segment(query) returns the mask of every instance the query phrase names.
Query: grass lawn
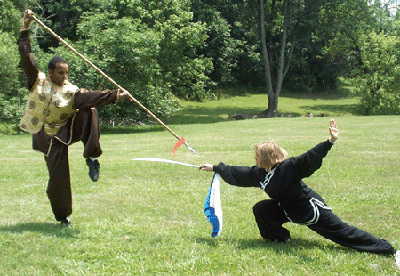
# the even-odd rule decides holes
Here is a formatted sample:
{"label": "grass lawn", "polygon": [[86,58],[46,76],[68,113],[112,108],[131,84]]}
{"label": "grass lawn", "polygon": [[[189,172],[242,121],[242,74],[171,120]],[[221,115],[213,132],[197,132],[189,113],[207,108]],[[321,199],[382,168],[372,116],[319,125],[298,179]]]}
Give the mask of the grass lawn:
{"label": "grass lawn", "polygon": [[[42,155],[31,149],[31,137],[27,135],[0,136],[0,192],[1,196],[0,215],[0,275],[397,275],[394,258],[358,252],[337,245],[314,233],[305,226],[286,224],[293,238],[288,244],[267,243],[261,239],[252,214],[252,205],[266,197],[262,190],[254,188],[240,188],[221,183],[221,198],[224,217],[224,226],[221,237],[211,239],[211,225],[204,216],[203,203],[213,174],[191,168],[159,163],[132,161],[131,158],[144,157],[167,158],[195,164],[222,162],[234,165],[254,165],[253,144],[267,140],[275,140],[292,155],[299,155],[328,137],[329,118],[283,118],[230,121],[224,117],[232,113],[262,111],[263,105],[257,100],[253,104],[243,101],[239,112],[234,102],[223,110],[213,109],[214,102],[184,105],[188,110],[178,114],[172,128],[178,135],[182,135],[196,151],[196,156],[182,146],[174,158],[170,150],[177,140],[167,132],[156,128],[117,134],[106,132],[101,137],[103,152],[101,159],[101,174],[99,182],[94,183],[90,181],[82,154],[82,146],[79,142],[70,147],[70,164],[74,204],[72,217],[73,230],[63,229],[55,222],[45,191],[48,175]],[[340,139],[325,159],[322,168],[305,181],[325,198],[327,202],[343,220],[391,242],[396,248],[400,248],[399,202],[400,188],[399,160],[400,156],[400,122],[398,116],[356,117],[346,111],[352,109],[351,99],[334,100],[322,99],[317,105],[321,111],[336,117],[340,130]],[[319,99],[302,99],[297,114],[315,110],[312,104]],[[281,98],[280,107],[290,109]],[[340,108],[344,101],[349,101],[344,110]],[[218,101],[221,106],[232,99]]]}
{"label": "grass lawn", "polygon": [[[268,98],[265,93],[255,94],[245,93],[245,95],[235,96],[219,100],[211,101],[205,103],[201,102],[181,102],[182,111],[170,119],[165,121],[172,124],[191,124],[200,122],[205,123],[214,123],[229,120],[231,115],[238,114],[243,114],[251,116],[258,114],[267,108]],[[336,117],[339,116],[352,116],[357,115],[357,108],[358,98],[326,94],[305,94],[285,93],[280,96],[278,106],[278,115],[286,117],[299,117],[311,113],[315,116],[319,116],[323,113],[326,116]]]}

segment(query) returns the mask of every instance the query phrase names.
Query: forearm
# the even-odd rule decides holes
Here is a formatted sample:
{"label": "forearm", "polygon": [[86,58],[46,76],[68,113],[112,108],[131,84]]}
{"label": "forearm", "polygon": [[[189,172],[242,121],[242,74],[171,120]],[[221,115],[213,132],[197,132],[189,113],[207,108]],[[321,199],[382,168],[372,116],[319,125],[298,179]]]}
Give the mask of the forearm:
{"label": "forearm", "polygon": [[298,174],[299,178],[303,178],[308,177],[314,173],[314,172],[321,167],[323,159],[327,154],[331,148],[333,144],[328,140],[325,141],[318,144],[313,148],[301,155],[290,159],[294,166],[295,170]]}
{"label": "forearm", "polygon": [[118,94],[119,92],[117,90],[113,91],[109,90],[101,91],[87,91],[83,89],[80,89],[82,90],[75,94],[75,108],[80,109],[88,109],[94,107],[101,107],[106,105],[115,103],[118,99]]}
{"label": "forearm", "polygon": [[37,78],[39,72],[37,68],[36,62],[31,51],[30,37],[29,30],[22,30],[21,33],[20,37],[18,41],[19,49],[21,60],[21,66],[25,73],[28,79],[28,89],[30,90],[34,84]]}
{"label": "forearm", "polygon": [[237,166],[232,166],[226,165],[222,163],[217,164],[219,165],[214,165],[212,169],[216,173],[220,174],[221,178],[226,182],[231,185],[242,187],[259,187],[259,183],[256,179],[255,174],[256,176],[255,167]]}

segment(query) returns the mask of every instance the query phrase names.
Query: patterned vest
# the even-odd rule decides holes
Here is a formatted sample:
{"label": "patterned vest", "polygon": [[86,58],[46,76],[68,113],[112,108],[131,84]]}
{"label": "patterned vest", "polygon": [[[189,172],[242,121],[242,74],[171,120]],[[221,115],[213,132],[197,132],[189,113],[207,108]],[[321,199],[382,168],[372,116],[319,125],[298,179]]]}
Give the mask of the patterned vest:
{"label": "patterned vest", "polygon": [[28,96],[28,100],[25,112],[20,122],[20,128],[32,134],[38,133],[43,126],[46,134],[50,136],[56,135],[62,126],[65,125],[69,118],[73,116],[77,111],[74,107],[74,100],[75,94],[79,89],[78,87],[72,84],[67,81],[63,86],[59,86],[53,83],[50,78],[45,76],[44,72],[39,72],[38,77]]}

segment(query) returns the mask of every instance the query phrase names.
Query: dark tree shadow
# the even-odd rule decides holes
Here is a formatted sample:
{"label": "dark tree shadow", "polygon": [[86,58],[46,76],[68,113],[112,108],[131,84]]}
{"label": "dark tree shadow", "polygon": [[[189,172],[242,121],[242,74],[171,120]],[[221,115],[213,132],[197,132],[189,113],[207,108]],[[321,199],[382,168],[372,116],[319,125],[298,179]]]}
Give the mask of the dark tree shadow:
{"label": "dark tree shadow", "polygon": [[348,104],[344,105],[322,105],[304,106],[300,106],[305,110],[312,110],[318,114],[317,111],[332,112],[336,112],[339,110],[340,110],[345,113],[347,113],[353,115],[361,115],[361,114],[356,104]]}

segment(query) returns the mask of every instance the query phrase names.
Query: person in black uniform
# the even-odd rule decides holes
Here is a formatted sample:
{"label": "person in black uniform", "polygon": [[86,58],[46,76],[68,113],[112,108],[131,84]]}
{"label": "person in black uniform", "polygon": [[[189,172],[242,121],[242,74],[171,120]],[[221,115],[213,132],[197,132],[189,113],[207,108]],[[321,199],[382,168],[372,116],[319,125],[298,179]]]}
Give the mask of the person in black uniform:
{"label": "person in black uniform", "polygon": [[333,213],[331,208],[326,205],[323,198],[304,183],[302,179],[310,176],[321,167],[323,159],[339,137],[339,133],[336,122],[332,118],[329,129],[330,139],[318,144],[313,148],[300,156],[287,158],[287,152],[274,142],[265,142],[254,146],[256,165],[251,167],[241,166],[231,166],[221,163],[217,165],[205,164],[199,167],[203,170],[219,173],[223,180],[229,184],[242,187],[259,187],[267,193],[270,199],[263,200],[254,205],[253,211],[261,236],[266,240],[285,242],[290,239],[290,232],[282,226],[284,223],[291,222],[305,225],[312,230],[335,243],[360,251],[389,255],[393,254],[400,255],[388,241],[377,238],[370,234],[346,223]]}

